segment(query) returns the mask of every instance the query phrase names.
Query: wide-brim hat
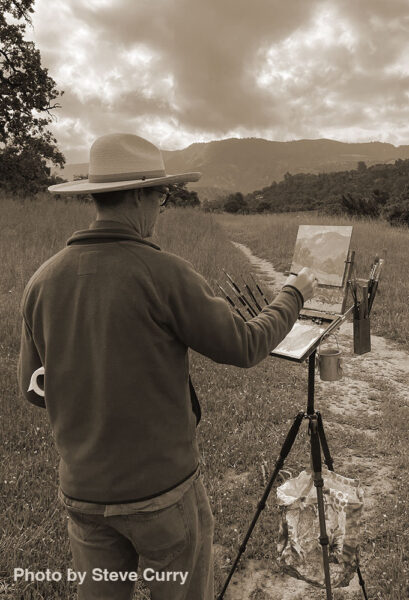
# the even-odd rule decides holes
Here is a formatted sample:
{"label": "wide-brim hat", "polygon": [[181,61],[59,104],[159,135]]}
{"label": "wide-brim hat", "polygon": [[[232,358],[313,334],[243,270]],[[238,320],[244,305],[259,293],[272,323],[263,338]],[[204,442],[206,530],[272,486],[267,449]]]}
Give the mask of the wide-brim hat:
{"label": "wide-brim hat", "polygon": [[197,181],[201,177],[201,172],[192,172],[177,174],[166,174],[161,151],[155,145],[143,138],[134,134],[108,134],[96,139],[91,147],[88,179],[83,179],[51,186],[47,189],[52,193],[65,194],[81,194],[105,192]]}

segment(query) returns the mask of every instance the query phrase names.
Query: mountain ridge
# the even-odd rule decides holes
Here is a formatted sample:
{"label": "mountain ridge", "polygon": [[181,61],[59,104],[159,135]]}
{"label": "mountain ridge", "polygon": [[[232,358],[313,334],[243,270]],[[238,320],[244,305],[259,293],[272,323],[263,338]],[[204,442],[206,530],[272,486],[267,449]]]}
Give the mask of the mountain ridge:
{"label": "mountain ridge", "polygon": [[[314,174],[355,169],[360,161],[369,166],[379,163],[388,163],[396,160],[409,158],[409,145],[395,146],[389,143],[377,141],[365,142],[342,142],[325,138],[292,140],[286,142],[272,141],[261,138],[229,138],[208,142],[195,142],[183,149],[162,151],[167,173],[177,173],[187,171],[202,171],[201,181],[188,186],[211,197],[212,192],[229,193],[239,191],[245,194],[268,186],[274,181],[280,181],[286,174],[309,173]],[[57,169],[53,172],[66,179],[71,179],[76,175],[87,175],[88,163],[66,164],[65,170]]]}

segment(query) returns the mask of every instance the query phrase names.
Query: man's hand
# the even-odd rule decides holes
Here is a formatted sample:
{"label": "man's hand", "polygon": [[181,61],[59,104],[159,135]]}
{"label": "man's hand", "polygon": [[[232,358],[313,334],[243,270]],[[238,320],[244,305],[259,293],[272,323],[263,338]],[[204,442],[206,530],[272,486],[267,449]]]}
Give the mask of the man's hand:
{"label": "man's hand", "polygon": [[298,289],[298,291],[303,295],[304,303],[308,300],[314,297],[317,292],[318,285],[318,281],[316,275],[310,268],[304,267],[299,273],[298,275],[291,275],[286,281],[284,285],[289,285]]}

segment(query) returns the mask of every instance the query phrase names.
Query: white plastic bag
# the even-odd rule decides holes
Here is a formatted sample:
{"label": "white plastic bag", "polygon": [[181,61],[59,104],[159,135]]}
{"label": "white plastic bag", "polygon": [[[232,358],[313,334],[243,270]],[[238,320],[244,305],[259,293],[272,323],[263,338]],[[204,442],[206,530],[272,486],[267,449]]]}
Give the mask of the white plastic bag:
{"label": "white plastic bag", "polygon": [[[322,553],[322,547],[318,540],[320,535],[316,489],[313,480],[312,471],[302,471],[297,478],[289,479],[277,489],[278,502],[280,507],[280,526],[278,548],[280,563],[287,573],[321,587],[325,587]],[[360,536],[360,526],[363,504],[363,491],[358,480],[347,478],[323,468],[324,485],[323,490],[327,534],[329,539],[329,555],[331,582],[334,587],[347,586],[355,573],[357,564],[356,559]]]}

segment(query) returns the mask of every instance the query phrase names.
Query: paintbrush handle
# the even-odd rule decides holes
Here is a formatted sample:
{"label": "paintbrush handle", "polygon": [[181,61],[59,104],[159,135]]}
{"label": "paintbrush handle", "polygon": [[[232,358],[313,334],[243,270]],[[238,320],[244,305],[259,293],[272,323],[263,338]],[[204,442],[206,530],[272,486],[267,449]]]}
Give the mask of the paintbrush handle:
{"label": "paintbrush handle", "polygon": [[264,293],[259,285],[255,280],[252,274],[250,274],[251,278],[252,278],[255,285],[257,289],[264,301],[266,305],[269,305],[268,299],[266,297]]}
{"label": "paintbrush handle", "polygon": [[255,304],[258,311],[261,311],[262,309],[258,302],[249,285],[244,281],[244,284],[247,291],[250,297]]}
{"label": "paintbrush handle", "polygon": [[362,285],[362,313],[361,318],[367,318],[368,316],[368,285],[364,285],[363,287]]}
{"label": "paintbrush handle", "polygon": [[234,281],[232,277],[225,271],[224,272],[225,274],[233,286],[236,291],[240,294],[241,294],[241,290],[240,289]]}
{"label": "paintbrush handle", "polygon": [[371,292],[371,293],[368,304],[368,310],[369,314],[370,314],[374,300],[377,291],[378,285],[378,280],[375,280],[372,287]]}
{"label": "paintbrush handle", "polygon": [[241,303],[243,307],[245,307],[251,318],[252,317],[257,316],[257,314],[249,303],[244,295],[240,292],[238,293],[233,285],[228,281],[227,280],[227,284],[231,287],[238,299]]}
{"label": "paintbrush handle", "polygon": [[379,259],[376,270],[375,269],[373,285],[371,287],[369,300],[368,305],[368,311],[370,314],[372,307],[373,303],[377,292],[379,279],[380,277],[381,272],[384,265],[385,259]]}
{"label": "paintbrush handle", "polygon": [[385,259],[380,259],[378,265],[378,267],[374,276],[375,281],[379,281],[380,275],[385,261],[383,260]]}
{"label": "paintbrush handle", "polygon": [[235,309],[238,314],[242,319],[242,320],[246,322],[247,320],[240,310],[239,308],[235,307]]}
{"label": "paintbrush handle", "polygon": [[219,288],[223,293],[225,297],[228,302],[232,307],[245,322],[246,320],[246,319],[240,310],[235,304],[233,300],[231,298],[226,292],[223,287],[218,284],[217,284]]}

